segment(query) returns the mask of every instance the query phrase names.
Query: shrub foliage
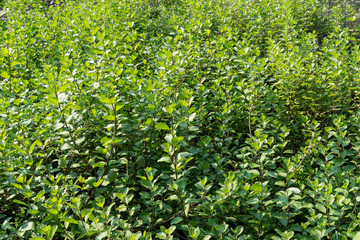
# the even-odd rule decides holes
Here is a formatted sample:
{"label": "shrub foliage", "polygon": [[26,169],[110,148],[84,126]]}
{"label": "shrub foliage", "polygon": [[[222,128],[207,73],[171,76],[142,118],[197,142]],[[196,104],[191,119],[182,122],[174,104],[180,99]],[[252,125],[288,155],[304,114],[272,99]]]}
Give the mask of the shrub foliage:
{"label": "shrub foliage", "polygon": [[224,0],[127,0],[71,1],[48,8],[41,0],[6,2],[9,22],[1,23],[0,46],[0,205],[0,239],[224,239],[360,239],[360,187],[360,150],[359,75],[360,53],[357,41],[344,25],[351,20],[344,13],[350,11],[338,5],[326,10],[318,0]]}

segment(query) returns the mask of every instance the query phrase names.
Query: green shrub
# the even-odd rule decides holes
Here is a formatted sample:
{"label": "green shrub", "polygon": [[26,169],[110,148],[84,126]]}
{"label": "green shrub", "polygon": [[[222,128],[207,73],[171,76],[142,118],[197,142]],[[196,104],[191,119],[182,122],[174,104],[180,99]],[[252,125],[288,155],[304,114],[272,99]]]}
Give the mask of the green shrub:
{"label": "green shrub", "polygon": [[[360,149],[359,76],[360,50],[350,31],[344,27],[343,9],[339,5],[326,12],[317,1],[267,0],[214,1],[210,0],[156,1],[137,0],[67,1],[65,5],[47,8],[35,1],[9,1],[8,22],[2,24],[0,39],[0,222],[0,239],[309,239],[359,239],[359,153]],[[24,12],[29,3],[34,8]]]}

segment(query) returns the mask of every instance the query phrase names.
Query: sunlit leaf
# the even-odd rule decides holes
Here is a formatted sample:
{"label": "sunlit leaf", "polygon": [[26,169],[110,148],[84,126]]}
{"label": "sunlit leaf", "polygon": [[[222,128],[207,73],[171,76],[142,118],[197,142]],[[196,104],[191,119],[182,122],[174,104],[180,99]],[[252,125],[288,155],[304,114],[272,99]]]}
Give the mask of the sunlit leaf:
{"label": "sunlit leaf", "polygon": [[157,129],[166,130],[170,130],[167,124],[163,123],[159,123],[155,125],[156,130]]}

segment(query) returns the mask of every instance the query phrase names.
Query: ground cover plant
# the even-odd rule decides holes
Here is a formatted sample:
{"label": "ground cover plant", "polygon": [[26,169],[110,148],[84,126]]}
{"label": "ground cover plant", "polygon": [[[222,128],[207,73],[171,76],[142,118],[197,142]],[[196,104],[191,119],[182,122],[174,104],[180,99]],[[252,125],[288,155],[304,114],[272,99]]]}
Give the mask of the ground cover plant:
{"label": "ground cover plant", "polygon": [[359,47],[353,33],[345,25],[355,19],[350,6],[335,5],[330,10],[315,0],[226,0],[122,0],[74,1],[66,0],[65,4],[48,7],[41,1],[9,1],[5,3],[8,21],[0,25],[0,239],[225,239],[360,239],[360,178]]}

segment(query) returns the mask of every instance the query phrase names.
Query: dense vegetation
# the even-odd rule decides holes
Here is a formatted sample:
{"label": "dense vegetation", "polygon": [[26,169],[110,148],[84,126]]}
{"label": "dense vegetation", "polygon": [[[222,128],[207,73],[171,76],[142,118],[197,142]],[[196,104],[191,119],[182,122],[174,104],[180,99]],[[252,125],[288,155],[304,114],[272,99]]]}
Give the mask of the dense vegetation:
{"label": "dense vegetation", "polygon": [[345,25],[354,19],[351,10],[337,5],[328,10],[315,0],[151,0],[100,0],[66,1],[65,5],[47,8],[40,0],[6,1],[9,21],[0,25],[0,230],[0,239],[227,239],[360,239],[360,141],[359,84],[360,50],[353,33]]}

